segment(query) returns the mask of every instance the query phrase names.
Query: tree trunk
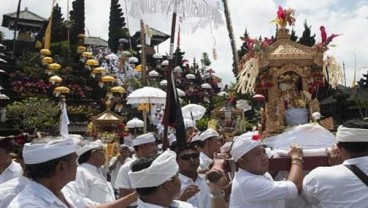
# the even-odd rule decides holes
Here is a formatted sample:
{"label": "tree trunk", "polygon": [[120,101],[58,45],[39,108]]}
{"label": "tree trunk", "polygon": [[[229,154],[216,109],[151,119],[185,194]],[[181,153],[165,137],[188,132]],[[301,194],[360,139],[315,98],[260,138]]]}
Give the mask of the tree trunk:
{"label": "tree trunk", "polygon": [[221,0],[223,1],[225,17],[226,21],[227,29],[229,34],[230,42],[232,50],[233,56],[233,65],[234,63],[233,70],[234,74],[236,75],[238,74],[239,60],[238,54],[237,52],[235,40],[232,26],[230,13],[228,5],[227,0]]}

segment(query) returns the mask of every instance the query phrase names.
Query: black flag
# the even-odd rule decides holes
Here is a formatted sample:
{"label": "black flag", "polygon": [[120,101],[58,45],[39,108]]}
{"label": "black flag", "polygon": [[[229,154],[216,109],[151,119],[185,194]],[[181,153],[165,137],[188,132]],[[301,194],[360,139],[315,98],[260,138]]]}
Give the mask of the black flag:
{"label": "black flag", "polygon": [[[175,85],[174,76],[172,71],[171,70],[167,85],[167,90],[166,103],[164,113],[163,124],[166,126],[170,126],[175,128],[176,130],[176,138],[177,142],[182,143],[186,143],[186,134],[183,117],[180,104],[176,86]],[[166,142],[168,141],[163,141]]]}

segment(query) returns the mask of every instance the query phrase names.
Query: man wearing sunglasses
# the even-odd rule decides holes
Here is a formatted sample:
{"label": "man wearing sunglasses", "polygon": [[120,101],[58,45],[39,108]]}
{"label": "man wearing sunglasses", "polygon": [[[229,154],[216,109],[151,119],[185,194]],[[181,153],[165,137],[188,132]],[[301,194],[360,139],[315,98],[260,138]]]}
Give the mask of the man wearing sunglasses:
{"label": "man wearing sunglasses", "polygon": [[183,144],[175,142],[171,145],[171,149],[177,154],[176,160],[179,167],[179,177],[181,184],[181,188],[179,200],[187,202],[191,204],[195,207],[206,208],[211,208],[210,190],[204,178],[198,174],[199,160],[199,152],[193,144]]}

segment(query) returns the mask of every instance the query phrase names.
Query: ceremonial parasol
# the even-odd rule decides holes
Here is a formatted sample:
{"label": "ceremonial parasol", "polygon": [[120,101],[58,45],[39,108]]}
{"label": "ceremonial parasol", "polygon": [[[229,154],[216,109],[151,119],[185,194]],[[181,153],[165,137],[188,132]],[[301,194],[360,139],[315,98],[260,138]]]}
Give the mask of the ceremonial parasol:
{"label": "ceremonial parasol", "polygon": [[141,120],[137,118],[134,118],[130,120],[126,123],[127,128],[137,128],[144,127],[144,122]]}
{"label": "ceremonial parasol", "polygon": [[177,89],[178,96],[182,97],[180,96],[185,96],[186,94],[184,91],[179,88],[177,88]]}
{"label": "ceremonial parasol", "polygon": [[144,87],[134,91],[130,94],[128,95],[127,100],[127,104],[138,104],[142,103],[159,104],[164,104],[166,99],[166,92],[160,89],[152,87]]}
{"label": "ceremonial parasol", "polygon": [[[144,87],[134,91],[130,94],[128,95],[127,100],[127,104],[141,104],[145,103],[152,104],[164,104],[166,100],[166,92],[160,89],[152,87]],[[147,116],[146,111],[143,111],[144,123],[145,124],[144,128],[144,132],[146,132],[146,126]]]}
{"label": "ceremonial parasol", "polygon": [[193,121],[201,119],[204,115],[207,109],[202,106],[197,104],[189,104],[181,108],[182,112],[184,118],[189,118],[193,120]]}

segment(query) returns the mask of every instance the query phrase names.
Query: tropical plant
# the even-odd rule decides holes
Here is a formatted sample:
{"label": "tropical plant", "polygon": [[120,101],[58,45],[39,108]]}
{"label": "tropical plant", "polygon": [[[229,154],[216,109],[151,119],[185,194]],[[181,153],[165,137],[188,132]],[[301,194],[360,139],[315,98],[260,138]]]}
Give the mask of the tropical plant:
{"label": "tropical plant", "polygon": [[22,130],[24,132],[34,133],[40,131],[50,133],[54,132],[57,125],[59,119],[57,115],[58,115],[60,111],[58,105],[56,105],[47,99],[30,98],[20,102],[15,102],[8,105],[6,109],[7,111],[7,115],[9,119],[15,121],[14,124],[15,128]]}

